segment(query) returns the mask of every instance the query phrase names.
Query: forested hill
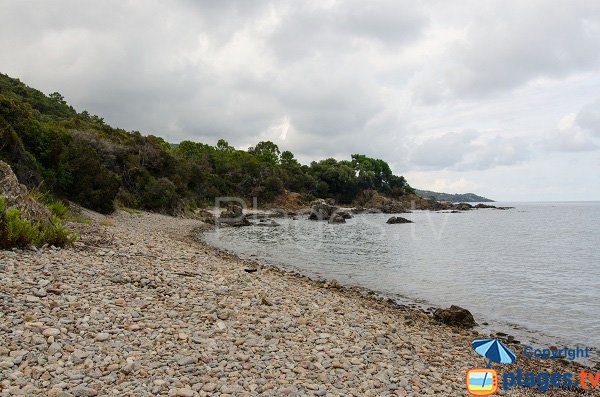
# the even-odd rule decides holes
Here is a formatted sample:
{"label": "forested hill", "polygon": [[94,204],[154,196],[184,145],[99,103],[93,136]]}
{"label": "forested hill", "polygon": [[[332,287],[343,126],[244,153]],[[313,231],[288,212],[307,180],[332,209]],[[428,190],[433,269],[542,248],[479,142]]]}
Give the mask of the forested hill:
{"label": "forested hill", "polygon": [[442,193],[424,190],[415,189],[415,192],[419,195],[426,198],[431,198],[435,200],[441,201],[458,202],[493,202],[493,200],[477,195],[473,193],[455,194]]}
{"label": "forested hill", "polygon": [[260,204],[268,203],[287,190],[300,193],[307,202],[315,198],[333,198],[341,203],[350,203],[362,191],[372,189],[390,197],[400,197],[414,192],[403,177],[394,175],[385,161],[354,153],[349,160],[326,159],[306,165],[301,165],[290,151],[282,151],[272,141],[260,142],[247,150],[237,150],[221,139],[213,146],[204,143],[185,141],[173,145],[158,137],[111,127],[100,117],[84,111],[78,112],[58,93],[47,95],[5,75],[0,74],[0,159],[9,163],[22,183],[104,213],[112,212],[117,205],[170,213],[211,203],[218,196],[257,197]]}

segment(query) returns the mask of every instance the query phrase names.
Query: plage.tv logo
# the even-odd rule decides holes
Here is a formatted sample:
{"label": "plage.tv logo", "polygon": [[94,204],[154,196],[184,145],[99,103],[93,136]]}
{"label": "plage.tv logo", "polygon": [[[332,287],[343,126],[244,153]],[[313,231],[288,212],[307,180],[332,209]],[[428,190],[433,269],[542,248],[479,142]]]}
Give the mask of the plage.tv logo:
{"label": "plage.tv logo", "polygon": [[498,373],[493,369],[491,369],[491,362],[504,363],[513,363],[516,359],[516,355],[508,348],[497,339],[492,338],[490,339],[477,339],[472,342],[473,349],[479,354],[487,359],[486,368],[473,368],[467,371],[465,382],[466,382],[467,391],[472,395],[477,396],[488,396],[496,393],[498,389]]}
{"label": "plage.tv logo", "polygon": [[[516,360],[516,355],[497,339],[478,339],[472,342],[472,346],[475,351],[487,359],[486,368],[473,368],[468,370],[466,376],[466,386],[469,393],[475,396],[488,396],[496,393],[499,387],[499,377],[496,371],[491,368],[491,362],[510,364]],[[543,392],[547,391],[550,387],[559,388],[569,388],[573,387],[590,388],[600,386],[600,372],[594,373],[582,370],[577,374],[569,372],[558,372],[548,373],[544,372],[534,373],[517,368],[515,372],[506,372],[502,374],[502,389],[506,390],[513,387],[531,387]],[[564,353],[571,350],[577,352],[584,352],[588,358],[589,348],[584,349],[563,349]],[[531,357],[532,347],[525,347],[525,357]],[[549,350],[544,358],[551,357]],[[559,353],[555,353],[552,357],[556,357]],[[571,357],[576,357],[574,352]]]}

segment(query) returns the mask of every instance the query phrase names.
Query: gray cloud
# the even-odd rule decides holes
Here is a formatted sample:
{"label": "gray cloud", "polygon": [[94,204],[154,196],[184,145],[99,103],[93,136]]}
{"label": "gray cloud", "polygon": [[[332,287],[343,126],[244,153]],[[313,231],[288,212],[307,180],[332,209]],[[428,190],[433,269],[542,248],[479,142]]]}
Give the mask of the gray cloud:
{"label": "gray cloud", "polygon": [[[421,3],[385,0],[370,2],[237,0],[226,2],[188,0],[129,2],[110,0],[94,4],[71,0],[48,1],[36,0],[14,1],[0,0],[0,51],[11,55],[0,58],[0,70],[48,93],[58,90],[78,109],[101,115],[112,125],[160,135],[171,141],[190,139],[212,143],[222,137],[241,148],[269,138],[306,161],[329,156],[346,157],[357,151],[388,160],[400,174],[415,169],[432,171],[451,170],[465,174],[531,162],[549,150],[572,151],[593,148],[600,129],[597,93],[600,86],[600,5],[586,1],[563,3],[504,1],[474,1]],[[556,129],[556,114],[578,113],[570,128]],[[290,131],[282,136],[277,128],[285,119]],[[507,113],[506,103],[519,110],[519,118]],[[590,105],[574,110],[573,100]]]}
{"label": "gray cloud", "polygon": [[487,2],[485,7],[480,7],[480,2],[463,2],[462,6],[448,3],[447,7],[460,8],[448,14],[446,29],[455,29],[456,38],[446,43],[437,56],[431,59],[431,65],[415,76],[415,94],[417,101],[436,102],[448,97],[479,97],[515,88],[534,80],[542,78],[562,78],[579,71],[596,70],[600,63],[600,3],[585,1],[572,1],[567,8],[563,3],[536,1],[506,3],[502,1]]}
{"label": "gray cloud", "polygon": [[579,112],[575,121],[576,124],[583,129],[600,138],[600,99],[595,101],[584,106]]}
{"label": "gray cloud", "polygon": [[472,170],[480,170],[505,165],[513,165],[528,159],[530,155],[528,146],[512,138],[505,138],[496,135],[487,136],[476,131],[465,131],[460,133],[452,132],[425,139],[422,143],[413,143],[409,158],[410,164],[414,167],[427,169]]}
{"label": "gray cloud", "polygon": [[579,152],[594,151],[600,148],[598,143],[600,136],[600,99],[583,106],[578,113],[571,113],[562,118],[557,127],[548,133],[541,142],[543,148],[550,151],[565,152]]}

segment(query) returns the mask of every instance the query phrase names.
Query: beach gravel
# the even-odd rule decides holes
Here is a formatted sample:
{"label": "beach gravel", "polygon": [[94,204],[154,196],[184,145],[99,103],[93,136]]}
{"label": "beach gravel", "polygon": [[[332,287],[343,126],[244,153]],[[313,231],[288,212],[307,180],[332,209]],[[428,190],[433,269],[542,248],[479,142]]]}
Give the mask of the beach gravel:
{"label": "beach gravel", "polygon": [[[435,322],[429,315],[414,309],[396,306],[363,291],[343,288],[334,281],[325,283],[248,262],[195,241],[189,235],[201,222],[152,214],[120,212],[112,216],[111,226],[77,225],[81,237],[72,248],[0,252],[0,396],[330,396],[467,396],[464,379],[467,368],[484,366],[484,360],[472,351],[469,344],[476,335],[472,330],[456,329]],[[516,389],[501,393],[510,396],[553,394]],[[568,391],[554,392],[558,395],[575,395]]]}

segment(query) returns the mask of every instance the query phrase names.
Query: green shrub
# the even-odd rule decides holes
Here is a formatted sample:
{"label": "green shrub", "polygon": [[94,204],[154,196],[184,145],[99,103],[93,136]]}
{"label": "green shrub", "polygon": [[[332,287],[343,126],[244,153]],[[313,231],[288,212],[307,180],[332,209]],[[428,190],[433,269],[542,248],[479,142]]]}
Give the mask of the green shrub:
{"label": "green shrub", "polygon": [[63,226],[61,220],[55,215],[52,216],[52,222],[47,225],[37,222],[33,222],[21,216],[21,211],[16,208],[12,208],[6,209],[4,198],[0,197],[0,248],[6,249],[15,247],[24,248],[31,246],[38,246],[44,244],[48,244],[56,246],[64,246],[72,244],[78,236]]}
{"label": "green shrub", "polygon": [[2,245],[6,248],[16,247],[25,248],[31,245],[39,245],[41,239],[40,224],[34,224],[28,220],[21,217],[21,211],[15,208],[11,208],[5,211],[3,230],[5,229]]}
{"label": "green shrub", "polygon": [[156,211],[161,211],[169,213],[172,213],[180,199],[175,186],[174,183],[167,178],[161,178],[156,180],[152,180],[147,186],[145,193],[143,197],[144,203],[144,207],[149,210]]}
{"label": "green shrub", "polygon": [[48,209],[50,210],[52,214],[60,219],[65,219],[68,210],[67,206],[61,201],[57,200],[55,201],[51,201],[51,202],[47,204]]}
{"label": "green shrub", "polygon": [[63,247],[62,246],[70,245],[78,238],[77,234],[72,232],[62,224],[61,220],[55,215],[52,218],[52,223],[44,227],[41,234],[41,240],[46,244]]}

